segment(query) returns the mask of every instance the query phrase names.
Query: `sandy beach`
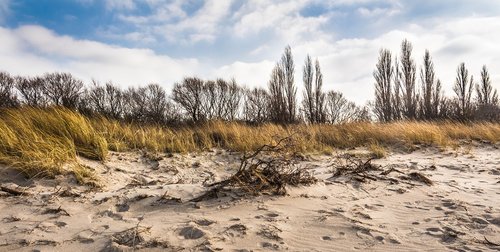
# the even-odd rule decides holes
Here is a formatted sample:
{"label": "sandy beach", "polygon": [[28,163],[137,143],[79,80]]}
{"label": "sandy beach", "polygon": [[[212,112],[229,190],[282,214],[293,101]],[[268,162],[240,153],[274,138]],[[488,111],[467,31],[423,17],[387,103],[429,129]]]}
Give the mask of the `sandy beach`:
{"label": "sandy beach", "polygon": [[[140,152],[112,153],[105,163],[81,159],[79,161],[95,170],[103,186],[99,189],[78,185],[73,177],[61,175],[53,179],[35,178],[28,181],[12,169],[1,169],[0,216],[0,251],[265,251],[269,250],[306,251],[500,251],[500,152],[497,146],[475,144],[447,150],[421,148],[411,153],[391,152],[387,157],[372,161],[378,169],[366,173],[369,177],[361,179],[348,175],[332,177],[338,165],[337,155],[347,152],[355,156],[362,156],[368,152],[362,148],[326,155],[305,156],[299,165],[310,172],[319,181],[311,186],[288,187],[286,196],[261,195],[253,196],[227,193],[216,198],[197,202],[190,201],[207,190],[205,185],[228,177],[236,171],[242,154],[218,150],[200,153],[157,155],[153,157]],[[424,175],[431,183],[408,177],[411,172]],[[15,195],[9,188],[24,194]]]}

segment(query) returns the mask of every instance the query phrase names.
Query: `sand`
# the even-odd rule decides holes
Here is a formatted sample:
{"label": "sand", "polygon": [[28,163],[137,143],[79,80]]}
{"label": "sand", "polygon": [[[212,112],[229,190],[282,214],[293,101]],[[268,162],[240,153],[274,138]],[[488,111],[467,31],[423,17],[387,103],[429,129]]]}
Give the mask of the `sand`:
{"label": "sand", "polygon": [[[375,180],[357,181],[348,176],[332,177],[336,161],[332,156],[320,155],[307,156],[300,165],[315,175],[319,182],[310,186],[288,187],[286,196],[263,195],[255,197],[228,195],[215,199],[194,203],[189,200],[204,193],[206,184],[224,179],[231,175],[239,165],[241,155],[220,150],[200,153],[163,155],[153,158],[140,152],[128,153],[111,153],[108,161],[101,163],[82,159],[81,162],[94,169],[105,186],[98,190],[79,185],[72,176],[59,176],[54,179],[36,178],[28,181],[14,171],[3,167],[0,176],[0,186],[26,192],[23,196],[0,191],[0,251],[264,251],[268,250],[315,251],[500,251],[500,150],[494,145],[462,146],[454,150],[440,150],[433,148],[422,148],[411,153],[397,152],[391,153],[385,158],[371,161],[383,170],[397,169],[386,176],[389,180]],[[405,178],[412,172],[417,172],[432,180],[432,185]],[[366,151],[362,149],[348,151],[362,156]],[[369,174],[380,176],[381,171],[374,171]]]}

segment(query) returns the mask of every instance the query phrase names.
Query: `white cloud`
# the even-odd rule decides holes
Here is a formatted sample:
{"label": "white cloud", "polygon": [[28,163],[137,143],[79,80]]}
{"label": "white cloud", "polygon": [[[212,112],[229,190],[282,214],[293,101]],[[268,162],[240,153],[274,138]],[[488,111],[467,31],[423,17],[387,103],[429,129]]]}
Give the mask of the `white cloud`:
{"label": "white cloud", "polygon": [[360,7],[362,8],[358,8],[358,13],[363,16],[366,17],[380,17],[378,16],[388,17],[393,16],[400,13],[402,11],[398,8],[374,8],[370,9],[365,7]]}
{"label": "white cloud", "polygon": [[143,84],[154,82],[170,85],[185,76],[194,74],[198,71],[199,62],[195,59],[176,59],[163,55],[159,55],[149,49],[133,49],[115,46],[87,40],[77,40],[67,36],[60,36],[40,26],[23,26],[14,30],[0,28],[0,36],[2,40],[0,47],[0,69],[5,70],[13,74],[32,75],[37,75],[53,71],[65,71],[70,72],[87,81],[93,78],[103,81],[111,80],[125,86]]}
{"label": "white cloud", "polygon": [[107,0],[105,1],[106,5],[106,8],[109,10],[117,9],[120,10],[124,9],[125,10],[131,10],[136,8],[136,6],[134,0]]}
{"label": "white cloud", "polygon": [[[456,69],[461,62],[465,62],[471,74],[478,80],[481,67],[485,64],[489,67],[494,88],[500,89],[500,48],[496,45],[500,44],[500,35],[494,31],[500,30],[500,17],[470,17],[453,20],[438,20],[429,26],[409,25],[398,30],[390,31],[372,39],[360,38],[335,40],[322,39],[307,41],[301,43],[292,48],[296,67],[295,83],[301,90],[302,82],[301,73],[304,59],[307,54],[319,59],[324,77],[324,90],[334,90],[343,92],[347,98],[361,104],[373,98],[374,93],[373,88],[374,81],[372,75],[378,56],[379,49],[384,48],[390,49],[395,57],[399,53],[401,41],[407,37],[414,45],[413,55],[419,71],[425,49],[429,49],[434,60],[437,77],[441,79],[446,95],[453,96],[452,87],[455,79]],[[251,86],[266,85],[272,68],[278,58],[255,62],[238,62],[224,66],[215,73],[239,76],[238,80],[245,82]],[[263,50],[258,47],[257,51]]]}
{"label": "white cloud", "polygon": [[211,78],[219,77],[228,78],[235,78],[238,83],[250,87],[267,87],[268,78],[276,62],[265,60],[260,62],[250,63],[237,61],[228,65],[225,65],[213,71],[210,75]]}
{"label": "white cloud", "polygon": [[172,43],[191,44],[199,42],[213,42],[221,32],[221,24],[229,13],[233,0],[205,0],[202,7],[191,14],[185,12],[182,5],[187,3],[179,0],[172,1],[152,0],[146,0],[153,12],[147,15],[129,15],[119,14],[118,18],[123,21],[135,25],[140,32],[152,34],[165,39]]}

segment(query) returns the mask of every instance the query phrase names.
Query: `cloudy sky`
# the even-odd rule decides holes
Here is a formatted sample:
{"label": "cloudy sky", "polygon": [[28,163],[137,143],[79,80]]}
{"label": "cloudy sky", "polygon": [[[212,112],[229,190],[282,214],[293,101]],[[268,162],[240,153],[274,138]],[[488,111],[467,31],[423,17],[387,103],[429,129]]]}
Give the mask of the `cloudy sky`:
{"label": "cloudy sky", "polygon": [[380,48],[387,48],[397,53],[402,39],[407,38],[413,43],[415,59],[420,66],[425,48],[429,49],[434,59],[437,75],[442,81],[448,95],[452,94],[451,88],[458,63],[465,62],[471,73],[478,77],[482,64],[489,67],[494,86],[500,90],[500,0],[301,0],[291,1],[269,0],[73,0],[0,0],[0,71],[7,71],[13,74],[34,75],[52,71],[67,71],[84,80],[112,81],[122,86],[139,85],[155,82],[168,88],[186,76],[235,78],[238,82],[247,86],[266,86],[271,70],[286,45],[291,45],[295,60],[297,85],[301,86],[303,61],[307,54],[319,59],[323,70],[325,89],[341,91],[350,99],[361,104],[373,97],[373,71]]}

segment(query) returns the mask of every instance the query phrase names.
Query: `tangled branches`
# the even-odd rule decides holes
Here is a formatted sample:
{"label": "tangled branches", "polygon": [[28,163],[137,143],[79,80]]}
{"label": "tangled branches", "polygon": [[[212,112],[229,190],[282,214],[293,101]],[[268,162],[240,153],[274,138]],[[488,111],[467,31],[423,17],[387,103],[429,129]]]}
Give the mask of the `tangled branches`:
{"label": "tangled branches", "polygon": [[[373,157],[365,161],[361,159],[346,154],[337,157],[333,164],[335,168],[332,178],[344,177],[358,182],[377,181],[377,180],[388,181],[393,184],[404,183],[413,185],[410,181],[416,181],[430,186],[434,184],[430,179],[421,173],[414,171],[407,173],[401,171],[393,167],[389,169],[385,170],[371,163]],[[399,174],[399,176],[393,177],[388,175],[394,172]],[[377,173],[378,170],[381,173]]]}
{"label": "tangled branches", "polygon": [[282,195],[286,194],[286,185],[298,186],[302,184],[307,185],[315,183],[317,180],[306,170],[298,165],[300,158],[294,150],[295,145],[292,137],[287,137],[279,140],[275,145],[263,145],[250,155],[243,155],[238,171],[228,179],[208,185],[212,188],[208,192],[192,200],[193,201],[200,201],[209,198],[217,197],[218,192],[226,188],[231,187],[240,189],[243,193],[255,195],[265,193],[277,195]]}

